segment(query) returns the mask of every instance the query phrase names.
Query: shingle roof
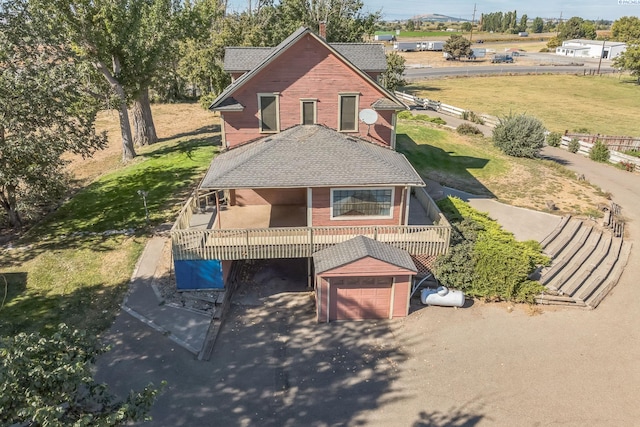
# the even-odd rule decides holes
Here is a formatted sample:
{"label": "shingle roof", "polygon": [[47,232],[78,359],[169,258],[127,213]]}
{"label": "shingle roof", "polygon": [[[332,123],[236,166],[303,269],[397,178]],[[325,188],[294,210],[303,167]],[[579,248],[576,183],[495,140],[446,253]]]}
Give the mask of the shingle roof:
{"label": "shingle roof", "polygon": [[226,47],[223,66],[224,70],[228,72],[235,72],[248,71],[254,68],[258,65],[273,51],[274,47]]}
{"label": "shingle roof", "polygon": [[[329,43],[332,47],[347,59],[354,65],[364,71],[375,71],[382,72],[386,70],[386,58],[383,45],[371,43]],[[238,72],[251,70],[257,66],[276,48],[270,47],[226,47],[223,67],[226,72]]]}
{"label": "shingle roof", "polygon": [[386,57],[384,49],[384,45],[372,43],[329,43],[332,47],[357,67],[365,71],[376,71],[383,72],[386,70],[387,64]]}
{"label": "shingle roof", "polygon": [[393,150],[359,138],[355,138],[320,125],[299,125],[273,135],[242,145],[220,154],[214,158],[206,175],[201,184],[201,188],[231,189],[236,188],[284,188],[305,187],[396,185],[425,186],[424,182],[406,158]]}
{"label": "shingle roof", "polygon": [[[307,27],[301,27],[272,49],[265,56],[260,59],[260,57],[267,50],[259,49],[248,50],[250,58],[245,60],[241,59],[230,60],[239,64],[249,65],[255,61],[256,63],[250,70],[241,76],[228,86],[212,103],[209,108],[213,110],[219,110],[220,105],[240,87],[248,81],[264,67],[281,54],[305,34],[310,34],[331,49],[335,49],[336,54],[344,59],[361,75],[363,79],[370,81],[374,86],[378,88],[381,94],[386,95],[391,102],[396,102],[400,109],[407,109],[406,105],[392,93],[381,86],[373,79],[359,68],[356,64],[357,62],[371,62],[370,66],[378,63],[381,59],[365,59],[362,54],[357,55],[355,59],[356,63],[352,62],[331,45],[327,44],[323,39],[315,35]],[[381,53],[384,57],[384,50],[380,51],[379,45],[362,43],[357,44],[371,51]],[[351,51],[352,49],[343,44],[336,44],[346,51]],[[230,52],[239,52],[243,49],[237,49]],[[377,55],[373,55],[372,58],[377,58]],[[361,48],[353,48],[354,51]]]}
{"label": "shingle roof", "polygon": [[378,260],[415,272],[417,272],[415,265],[408,252],[381,242],[373,240],[364,236],[358,236],[354,238],[317,252],[313,254],[315,272],[319,274],[367,257],[371,257]]}
{"label": "shingle roof", "polygon": [[217,110],[220,111],[243,111],[245,107],[232,97],[229,97],[224,100],[217,106]]}
{"label": "shingle roof", "polygon": [[406,109],[404,105],[400,105],[394,101],[387,98],[378,98],[375,102],[371,104],[371,107],[376,110],[402,110]]}

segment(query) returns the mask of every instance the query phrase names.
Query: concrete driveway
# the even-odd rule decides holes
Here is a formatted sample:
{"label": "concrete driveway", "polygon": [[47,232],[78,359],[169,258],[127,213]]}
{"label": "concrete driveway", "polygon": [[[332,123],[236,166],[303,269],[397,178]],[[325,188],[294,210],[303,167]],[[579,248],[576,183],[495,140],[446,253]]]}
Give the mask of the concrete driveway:
{"label": "concrete driveway", "polygon": [[[295,269],[280,268],[275,277],[288,283],[279,293],[262,295],[256,300],[238,301],[232,308],[210,362],[196,362],[191,354],[123,312],[107,336],[114,349],[99,359],[96,376],[122,395],[151,381],[168,380],[168,387],[152,410],[154,420],[148,425],[163,426],[477,426],[635,426],[640,418],[640,290],[640,259],[637,242],[620,282],[595,311],[544,307],[532,310],[526,307],[477,303],[466,309],[422,307],[400,321],[346,322],[318,325],[314,321],[313,303]],[[638,233],[640,177],[557,149],[545,148],[544,153],[583,173],[592,182],[611,192],[625,214],[631,241]]]}

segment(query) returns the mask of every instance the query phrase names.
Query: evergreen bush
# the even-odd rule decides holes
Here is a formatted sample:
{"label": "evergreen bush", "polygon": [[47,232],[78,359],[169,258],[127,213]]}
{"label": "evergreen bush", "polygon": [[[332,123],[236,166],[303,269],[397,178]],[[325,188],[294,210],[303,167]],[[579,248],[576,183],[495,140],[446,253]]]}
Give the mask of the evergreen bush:
{"label": "evergreen bush", "polygon": [[560,133],[556,132],[552,132],[547,135],[546,140],[547,145],[554,147],[559,147],[561,144],[562,136]]}
{"label": "evergreen bush", "polygon": [[516,157],[521,157],[536,158],[545,141],[545,130],[541,121],[534,117],[524,114],[515,115],[511,114],[500,120],[493,132],[494,145],[503,151],[505,154]]}
{"label": "evergreen bush", "polygon": [[456,130],[459,134],[466,135],[483,135],[482,131],[475,126],[472,125],[467,123],[461,123],[456,129]]}
{"label": "evergreen bush", "polygon": [[596,142],[589,152],[589,156],[591,160],[598,162],[608,162],[610,157],[610,153],[608,147],[602,141],[598,140]]}
{"label": "evergreen bush", "polygon": [[540,244],[535,241],[518,242],[512,234],[502,229],[500,225],[486,215],[472,208],[460,199],[450,197],[439,202],[439,206],[452,223],[454,230],[452,234],[452,245],[449,252],[445,255],[438,257],[434,265],[434,272],[439,281],[445,285],[460,289],[470,296],[491,300],[502,300],[533,303],[536,295],[540,294],[545,288],[538,282],[529,280],[528,276],[540,265],[548,265],[549,259],[542,254]]}
{"label": "evergreen bush", "polygon": [[577,153],[580,148],[580,144],[578,139],[576,138],[572,138],[568,145],[568,151],[572,153]]}

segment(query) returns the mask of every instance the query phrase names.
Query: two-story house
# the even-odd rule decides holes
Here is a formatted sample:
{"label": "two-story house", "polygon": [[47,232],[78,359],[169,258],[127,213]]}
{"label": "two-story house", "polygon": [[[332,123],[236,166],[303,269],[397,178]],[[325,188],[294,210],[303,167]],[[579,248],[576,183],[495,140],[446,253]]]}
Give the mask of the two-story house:
{"label": "two-story house", "polygon": [[[451,228],[424,189],[425,183],[406,158],[395,150],[396,113],[408,107],[378,83],[378,78],[387,66],[383,45],[366,43],[332,44],[305,28],[300,28],[275,48],[227,48],[224,65],[234,80],[213,102],[210,109],[220,113],[224,148],[213,160],[195,195],[186,205],[172,230],[173,252],[178,288],[224,287],[234,261],[244,259],[307,258],[309,267],[309,285],[315,288],[318,320],[389,318],[407,316],[412,278],[419,271],[425,271],[434,257],[447,251]],[[210,200],[210,212],[202,212],[203,200]]]}

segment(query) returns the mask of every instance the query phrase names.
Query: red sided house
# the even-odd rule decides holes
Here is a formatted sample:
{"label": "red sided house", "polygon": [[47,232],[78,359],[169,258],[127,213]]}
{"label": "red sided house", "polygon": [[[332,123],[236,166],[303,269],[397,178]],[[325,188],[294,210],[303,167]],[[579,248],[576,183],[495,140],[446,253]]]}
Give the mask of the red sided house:
{"label": "red sided house", "polygon": [[213,160],[205,177],[182,211],[172,230],[173,253],[178,289],[224,288],[234,261],[248,259],[307,258],[309,267],[309,284],[316,289],[318,321],[402,317],[408,314],[412,277],[418,272],[425,272],[434,257],[448,250],[451,228],[424,189],[425,183],[403,155],[395,151],[395,124],[397,111],[406,109],[405,105],[376,81],[387,66],[383,46],[376,44],[332,44],[305,28],[301,28],[274,48],[227,48],[224,65],[234,81],[212,104],[210,109],[221,113],[223,149]]}

